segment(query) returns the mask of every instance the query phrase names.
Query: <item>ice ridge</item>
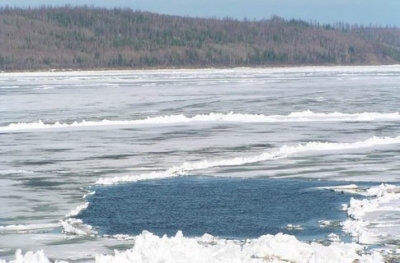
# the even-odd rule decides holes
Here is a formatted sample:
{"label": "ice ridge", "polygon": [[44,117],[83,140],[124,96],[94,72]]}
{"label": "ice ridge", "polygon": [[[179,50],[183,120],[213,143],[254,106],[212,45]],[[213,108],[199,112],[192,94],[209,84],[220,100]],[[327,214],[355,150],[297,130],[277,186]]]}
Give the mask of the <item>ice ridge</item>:
{"label": "ice ridge", "polygon": [[351,143],[316,142],[310,142],[293,146],[284,145],[275,152],[265,152],[255,156],[245,157],[239,157],[227,159],[212,161],[205,160],[197,162],[186,162],[179,166],[174,166],[164,171],[159,171],[137,175],[132,175],[108,178],[100,178],[95,184],[108,185],[126,182],[133,182],[137,181],[167,178],[185,175],[187,172],[206,169],[215,167],[234,166],[249,164],[269,160],[287,157],[294,154],[307,152],[326,151],[333,151],[355,149],[364,148],[382,145],[396,144],[400,144],[400,136],[396,137],[378,137],[374,136],[364,141],[359,141]]}
{"label": "ice ridge", "polygon": [[205,122],[230,122],[263,123],[290,122],[347,122],[352,121],[356,122],[369,121],[387,121],[400,120],[400,112],[386,113],[373,112],[353,113],[343,113],[339,112],[327,113],[315,113],[308,110],[300,112],[293,112],[287,115],[273,115],[255,114],[235,113],[231,112],[226,114],[222,113],[216,113],[200,114],[190,117],[181,114],[152,117],[148,117],[143,119],[129,120],[111,120],[105,119],[97,121],[75,121],[71,123],[56,122],[52,123],[46,123],[41,120],[33,122],[24,122],[12,123],[6,126],[0,127],[0,132],[3,133],[21,131],[43,130],[56,129],[75,128],[106,126],[119,126],[160,124],[164,125],[182,123]]}
{"label": "ice ridge", "polygon": [[[95,255],[95,263],[119,263],[123,262],[148,263],[156,262],[177,263],[190,263],[194,262],[201,263],[233,262],[242,263],[257,263],[266,262],[283,263],[287,262],[298,263],[343,263],[347,262],[372,263],[383,263],[384,261],[381,255],[375,252],[368,254],[362,254],[364,247],[354,243],[346,244],[338,242],[333,242],[328,246],[312,242],[309,244],[299,241],[293,236],[283,234],[271,235],[265,235],[256,239],[242,240],[228,240],[216,237],[206,234],[201,237],[192,238],[184,237],[181,231],[178,231],[176,235],[171,237],[164,236],[159,237],[149,232],[145,231],[141,234],[134,237],[134,247],[123,252],[115,251],[115,255]],[[16,254],[16,260],[9,261],[9,263],[50,263],[42,251],[34,253],[30,252],[23,255],[19,249]],[[0,259],[0,263],[8,263],[5,261]]]}

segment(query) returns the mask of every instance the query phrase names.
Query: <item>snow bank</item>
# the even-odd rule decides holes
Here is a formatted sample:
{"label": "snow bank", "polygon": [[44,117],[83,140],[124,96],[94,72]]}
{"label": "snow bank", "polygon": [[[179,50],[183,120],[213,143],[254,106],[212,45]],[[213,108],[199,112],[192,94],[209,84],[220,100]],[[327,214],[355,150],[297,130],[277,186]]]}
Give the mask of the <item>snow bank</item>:
{"label": "snow bank", "polygon": [[181,114],[177,115],[170,115],[154,117],[148,117],[143,119],[131,120],[111,120],[89,121],[83,120],[70,123],[62,123],[58,122],[52,123],[45,123],[41,120],[34,122],[24,122],[12,123],[7,126],[0,127],[0,132],[4,133],[8,132],[64,128],[83,127],[109,126],[116,125],[130,125],[128,126],[155,124],[172,124],[198,122],[251,122],[255,123],[284,122],[332,122],[355,121],[359,122],[364,121],[387,121],[400,120],[400,112],[386,113],[373,112],[353,113],[351,114],[338,112],[328,113],[315,113],[308,110],[300,112],[293,112],[287,115],[244,114],[231,112],[227,114],[219,113],[200,114],[190,117]]}
{"label": "snow bank", "polygon": [[[281,263],[351,263],[355,262],[364,263],[383,263],[384,261],[381,255],[375,252],[371,254],[361,254],[363,251],[363,246],[353,243],[347,244],[336,242],[337,238],[328,246],[317,243],[311,243],[309,244],[299,241],[293,236],[283,234],[271,235],[265,235],[256,239],[246,240],[229,240],[219,238],[206,234],[201,237],[192,238],[184,237],[180,230],[174,237],[159,237],[149,232],[145,231],[140,235],[133,237],[134,243],[134,247],[123,252],[115,251],[115,255],[95,255],[95,263],[152,263],[156,262],[173,263],[219,263],[223,262],[244,263],[264,263],[268,262]],[[0,259],[0,263],[50,263],[50,261],[44,254],[42,250],[35,253],[29,252],[24,255],[18,250],[15,255],[15,259],[8,262]],[[67,263],[64,260],[60,263]]]}
{"label": "snow bank", "polygon": [[328,246],[324,246],[320,244],[316,243],[307,244],[299,241],[293,236],[281,234],[274,235],[266,235],[256,239],[243,241],[220,239],[207,234],[199,238],[187,238],[183,237],[182,232],[178,232],[175,237],[159,237],[145,231],[135,238],[135,246],[131,249],[124,252],[115,251],[115,255],[96,255],[96,263],[127,263],[131,262],[142,263],[147,262],[184,263],[197,262],[195,263],[232,262],[265,262],[320,263],[351,263],[360,260],[357,262],[369,262],[373,263],[384,262],[382,258],[379,254],[366,255],[360,256],[359,253],[364,247],[356,244],[347,244],[335,242]]}
{"label": "snow bank", "polygon": [[[173,263],[219,263],[223,262],[244,263],[264,263],[268,262],[281,263],[352,263],[356,262],[361,263],[383,263],[384,260],[380,254],[376,252],[368,254],[364,253],[364,247],[354,243],[347,244],[339,242],[338,236],[330,236],[332,242],[328,247],[318,243],[305,243],[298,240],[293,236],[284,234],[270,235],[265,235],[256,239],[240,240],[231,240],[219,238],[206,234],[201,237],[190,238],[184,236],[180,230],[174,237],[159,237],[147,231],[143,231],[140,235],[129,238],[134,240],[134,247],[123,252],[115,251],[114,255],[96,255],[94,261],[97,263],[152,263],[156,262]],[[33,252],[27,252],[24,256],[19,249],[15,255],[15,259],[7,261],[0,259],[0,263],[52,263],[44,254],[43,251]],[[64,260],[57,263],[67,263]]]}
{"label": "snow bank", "polygon": [[[0,258],[0,263],[51,263],[51,261],[47,258],[42,250],[35,253],[31,251],[26,253],[27,254],[23,255],[21,250],[17,250],[15,254],[15,259],[9,261],[1,260]],[[66,263],[68,262],[62,261],[56,261],[53,263]]]}
{"label": "snow bank", "polygon": [[[299,241],[293,236],[281,234],[262,236],[256,239],[246,240],[243,241],[222,239],[206,234],[198,238],[185,238],[180,230],[174,237],[158,237],[149,232],[145,231],[141,234],[133,238],[135,243],[134,248],[121,252],[115,251],[115,255],[95,255],[95,263],[146,263],[160,262],[169,263],[189,263],[193,262],[200,263],[228,262],[245,263],[271,262],[278,263],[351,263],[355,262],[364,263],[383,263],[384,261],[381,255],[375,252],[371,254],[361,254],[363,247],[354,243],[350,244],[339,243],[334,241],[331,245],[327,246],[316,243],[307,244]],[[7,262],[0,259],[0,263],[52,263],[44,254],[43,251],[33,252],[27,252],[24,256],[20,250],[16,251],[15,258]],[[55,261],[55,263],[68,263],[64,261]]]}
{"label": "snow bank", "polygon": [[310,142],[293,146],[283,146],[275,152],[265,152],[256,156],[244,157],[240,157],[228,159],[213,161],[204,160],[199,162],[185,163],[180,166],[175,166],[163,171],[142,174],[108,178],[100,178],[95,184],[107,185],[128,182],[134,182],[142,180],[147,180],[167,178],[179,176],[183,175],[190,171],[201,170],[214,167],[235,166],[248,164],[285,157],[299,153],[319,151],[333,151],[355,149],[365,148],[382,145],[399,144],[400,142],[400,136],[396,137],[376,137],[374,136],[364,141],[360,141],[352,143],[342,143],[320,142]]}

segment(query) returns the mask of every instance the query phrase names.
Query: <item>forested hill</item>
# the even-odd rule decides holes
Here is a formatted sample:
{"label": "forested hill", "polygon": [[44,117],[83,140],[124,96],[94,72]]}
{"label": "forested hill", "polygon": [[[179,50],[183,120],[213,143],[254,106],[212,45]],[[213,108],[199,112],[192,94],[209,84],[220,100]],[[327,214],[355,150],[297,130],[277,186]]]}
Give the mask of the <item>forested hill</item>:
{"label": "forested hill", "polygon": [[121,68],[200,67],[270,66],[287,65],[352,65],[389,64],[400,63],[400,28],[363,27],[340,24],[319,26],[315,23],[311,24],[300,20],[285,20],[277,17],[260,21],[241,21],[230,19],[207,19],[172,16],[121,9],[102,9],[86,7],[65,7],[56,8],[46,7],[31,9],[5,8],[0,9],[0,71],[24,70]]}

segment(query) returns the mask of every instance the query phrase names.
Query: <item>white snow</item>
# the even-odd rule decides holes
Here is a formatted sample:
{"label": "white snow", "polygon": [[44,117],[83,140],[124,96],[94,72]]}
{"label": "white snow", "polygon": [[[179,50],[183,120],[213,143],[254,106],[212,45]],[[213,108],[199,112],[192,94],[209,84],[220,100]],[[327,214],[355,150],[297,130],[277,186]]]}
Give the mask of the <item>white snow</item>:
{"label": "white snow", "polygon": [[[284,234],[270,235],[265,235],[256,239],[240,240],[229,240],[216,237],[206,234],[201,237],[193,237],[195,238],[184,237],[181,231],[178,231],[176,235],[172,237],[163,236],[162,238],[146,231],[139,235],[131,238],[135,241],[133,248],[123,251],[115,251],[113,255],[105,255],[97,254],[94,261],[97,263],[146,263],[160,262],[169,263],[218,263],[223,262],[246,263],[264,263],[268,262],[281,263],[351,263],[355,262],[364,263],[383,263],[384,261],[381,255],[375,252],[371,253],[364,253],[364,247],[354,243],[341,243],[337,236],[333,235],[329,237],[335,241],[328,246],[317,243],[305,243],[298,240],[293,236]],[[33,252],[27,252],[24,256],[19,249],[14,258],[8,262],[0,259],[0,263],[50,263],[50,260],[45,256],[43,251]]]}
{"label": "white snow", "polygon": [[95,233],[92,227],[88,225],[84,224],[82,220],[73,218],[69,218],[65,220],[60,220],[60,223],[63,228],[63,232],[66,234],[73,235],[78,235],[80,236],[87,235]]}
{"label": "white snow", "polygon": [[[8,263],[51,263],[51,262],[45,255],[43,251],[43,250],[36,252],[29,251],[24,255],[21,250],[17,250],[15,254],[15,259],[8,261]],[[66,263],[68,262],[62,261],[56,261],[53,263]],[[7,263],[7,261],[3,260],[0,259],[0,263]]]}
{"label": "white snow", "polygon": [[332,242],[340,242],[340,237],[336,234],[332,233],[328,235],[328,240],[330,240]]}
{"label": "white snow", "polygon": [[316,263],[320,262],[329,263],[350,263],[357,259],[361,262],[383,262],[383,259],[378,255],[373,256],[369,255],[362,257],[358,254],[364,247],[354,244],[333,243],[329,246],[324,246],[320,244],[316,243],[307,244],[299,241],[293,236],[281,234],[274,235],[266,235],[255,239],[243,241],[222,239],[208,235],[198,238],[184,238],[182,232],[178,232],[174,237],[161,237],[156,236],[151,233],[145,231],[135,238],[135,245],[132,249],[122,252],[115,251],[115,255],[100,255],[96,256],[96,263],[160,262],[183,263],[198,262],[210,263],[217,262],[285,262],[302,263],[311,262]]}
{"label": "white snow", "polygon": [[[229,262],[252,262],[267,262],[318,263],[351,263],[358,259],[359,262],[378,263],[384,262],[381,256],[376,253],[369,255],[368,254],[360,256],[359,253],[363,251],[363,246],[355,244],[347,244],[335,242],[328,246],[316,243],[307,244],[299,241],[293,236],[281,234],[273,235],[265,235],[256,239],[246,240],[228,240],[219,238],[206,234],[201,237],[195,238],[184,237],[180,230],[174,237],[159,237],[149,232],[145,231],[140,235],[134,237],[134,247],[123,252],[115,251],[115,255],[95,255],[95,263],[134,263],[146,262],[151,263],[155,262],[188,263],[194,262],[198,263]],[[50,263],[50,260],[45,256],[43,251],[33,252],[27,252],[24,256],[19,249],[15,256],[15,260],[7,261],[10,263]],[[0,260],[0,263],[8,263],[5,260]]]}

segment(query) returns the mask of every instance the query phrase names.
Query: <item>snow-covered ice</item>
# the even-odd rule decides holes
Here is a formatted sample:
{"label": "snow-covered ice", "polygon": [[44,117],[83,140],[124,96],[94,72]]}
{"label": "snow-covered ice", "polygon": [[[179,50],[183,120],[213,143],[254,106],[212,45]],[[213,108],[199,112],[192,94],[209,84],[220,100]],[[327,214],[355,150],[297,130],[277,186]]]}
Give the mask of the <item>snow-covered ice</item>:
{"label": "snow-covered ice", "polygon": [[[317,243],[311,243],[309,244],[299,241],[293,236],[281,234],[273,235],[265,235],[255,239],[241,241],[237,240],[228,240],[219,238],[206,234],[201,237],[195,238],[185,238],[180,230],[174,237],[158,237],[149,232],[145,231],[134,238],[134,247],[125,251],[115,251],[115,255],[104,255],[98,254],[95,258],[95,263],[152,263],[156,262],[175,263],[209,263],[226,262],[249,263],[260,263],[264,262],[285,263],[289,262],[296,263],[383,263],[384,260],[380,254],[376,253],[359,255],[365,247],[353,243],[349,244],[334,242],[328,246]],[[34,253],[32,252],[22,255],[21,251],[17,251],[16,256],[16,260],[10,260],[9,263],[50,263],[42,251]],[[5,260],[0,263],[7,263]]]}

